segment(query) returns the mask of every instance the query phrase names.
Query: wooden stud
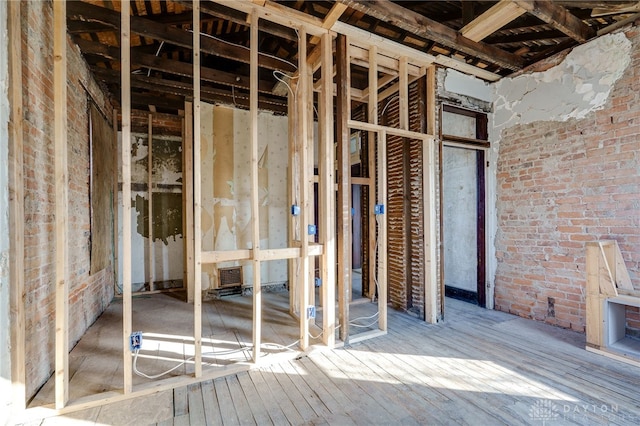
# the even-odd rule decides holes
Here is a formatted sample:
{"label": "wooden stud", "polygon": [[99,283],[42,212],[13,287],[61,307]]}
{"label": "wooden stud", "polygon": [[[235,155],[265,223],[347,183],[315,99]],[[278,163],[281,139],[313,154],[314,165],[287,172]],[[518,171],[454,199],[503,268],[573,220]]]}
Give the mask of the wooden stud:
{"label": "wooden stud", "polygon": [[299,29],[298,53],[299,61],[299,79],[297,96],[299,141],[303,144],[300,153],[301,207],[301,263],[299,281],[299,313],[300,335],[300,348],[305,351],[308,347],[309,337],[308,329],[309,325],[306,312],[310,297],[309,287],[310,265],[308,253],[309,247],[308,225],[310,224],[309,175],[309,159],[308,138],[309,132],[308,107],[309,99],[308,80],[309,76],[307,60],[307,48],[306,31],[304,27]]}
{"label": "wooden stud", "polygon": [[[369,242],[368,240],[369,266],[368,276],[369,295],[372,301],[375,300],[377,289],[375,285],[375,280],[371,279],[375,276],[377,265],[376,252],[377,246],[376,241],[377,237],[376,232],[376,216],[374,213],[376,202],[375,189],[376,191],[376,142],[377,132],[367,131],[368,143],[368,188],[369,200],[368,210]],[[373,45],[369,51],[369,73],[368,75],[369,85],[367,89],[368,95],[368,111],[367,122],[378,125],[378,89],[379,85],[377,59],[378,59],[377,46]],[[374,287],[370,286],[373,281]]]}
{"label": "wooden stud", "polygon": [[602,302],[600,298],[600,281],[599,277],[600,271],[600,245],[596,242],[587,242],[586,247],[586,269],[587,281],[586,288],[587,292],[586,299],[586,342],[588,346],[594,347],[600,349],[603,345],[602,339],[603,333],[603,309]]}
{"label": "wooden stud", "polygon": [[400,128],[404,130],[409,130],[409,105],[408,86],[407,63],[407,56],[402,56],[399,61],[399,116]]}
{"label": "wooden stud", "polygon": [[258,77],[259,17],[257,13],[253,12],[250,17],[251,21],[250,33],[250,93],[251,169],[251,207],[252,219],[251,223],[253,251],[253,360],[256,364],[260,358],[261,334],[262,306],[261,283],[260,240],[259,195],[259,175],[258,167],[259,157],[258,146],[259,142],[258,131]]}
{"label": "wooden stud", "polygon": [[354,120],[348,120],[347,124],[351,129],[355,129],[369,131],[379,132],[384,131],[391,135],[393,135],[412,139],[421,140],[426,140],[431,139],[432,135],[425,134],[408,130],[387,127],[385,126],[367,123]]}
{"label": "wooden stud", "polygon": [[337,248],[338,266],[337,279],[340,332],[340,338],[346,345],[349,337],[349,289],[351,285],[351,214],[350,205],[351,199],[350,174],[350,136],[349,123],[351,115],[350,104],[350,63],[348,53],[348,41],[346,36],[339,34],[336,41],[336,56],[337,100],[336,112],[337,128],[337,180],[338,184],[337,197]]}
{"label": "wooden stud", "polygon": [[482,40],[488,36],[525,13],[525,10],[516,3],[509,0],[501,0],[493,6],[472,21],[467,24],[459,31],[461,35],[476,42]]}
{"label": "wooden stud", "polygon": [[68,187],[67,144],[67,65],[66,2],[62,0],[53,2],[54,30],[54,108],[55,182],[55,191],[56,195],[55,212],[56,265],[55,270],[56,281],[55,304],[56,308],[55,357],[55,399],[57,408],[62,408],[67,404],[69,396],[69,377],[68,364],[69,342],[69,281],[67,267],[67,229]]}
{"label": "wooden stud", "polygon": [[[378,322],[380,330],[387,331],[387,223],[386,214],[380,216],[378,232],[378,285],[379,289],[378,300],[379,319]],[[387,173],[386,132],[383,130],[378,133],[378,181],[377,185],[378,203],[387,206]]]}
{"label": "wooden stud", "polygon": [[[314,145],[314,103],[313,80],[313,69],[310,65],[306,67],[307,76],[305,80],[306,84],[306,99],[305,97],[307,128],[306,137],[303,141],[307,161],[305,166],[307,173],[305,182],[307,187],[308,204],[306,203],[308,224],[313,224],[315,217],[314,213],[317,208],[314,195],[315,170]],[[309,288],[307,303],[308,306],[316,306],[315,295],[315,260],[314,263],[309,265],[308,272],[308,277],[306,281]],[[310,244],[314,243],[316,236],[307,234],[307,238]],[[308,322],[313,323],[313,319]]]}
{"label": "wooden stud", "polygon": [[[296,167],[297,156],[296,153],[297,125],[296,111],[297,109],[296,98],[293,93],[289,92],[288,97],[288,163],[287,176],[289,187],[288,193],[290,206],[298,204],[296,185],[297,180]],[[288,264],[289,298],[289,308],[291,316],[297,316],[297,294],[298,284],[296,270],[296,264],[300,260],[290,260]],[[299,221],[295,216],[289,215],[289,237],[288,246],[292,247],[299,234]],[[295,91],[296,82],[290,81],[291,91]]]}
{"label": "wooden stud", "polygon": [[194,256],[195,265],[194,272],[194,355],[195,378],[202,377],[202,286],[201,271],[202,267],[201,260],[202,245],[201,212],[202,205],[201,192],[201,112],[200,89],[201,84],[200,75],[200,0],[193,0],[192,6],[193,14],[193,104],[193,124],[194,174],[194,235],[195,239]]}
{"label": "wooden stud", "polygon": [[[435,181],[437,177],[435,167],[435,144],[433,138],[430,142],[423,141],[423,191],[424,205],[423,210],[425,235],[424,239],[425,273],[425,320],[429,323],[437,323],[438,292],[437,271],[437,254],[436,215],[436,198]],[[436,71],[435,66],[429,66],[426,71],[426,131],[431,135],[435,134],[436,122]]]}
{"label": "wooden stud", "polygon": [[335,289],[336,277],[335,206],[335,193],[334,186],[335,180],[333,110],[333,71],[332,38],[330,34],[324,34],[321,41],[322,75],[322,82],[319,103],[319,126],[320,130],[319,169],[320,180],[319,185],[319,219],[320,237],[319,241],[324,247],[324,253],[321,264],[323,319],[323,340],[324,344],[331,347],[335,346]]}
{"label": "wooden stud", "polygon": [[187,302],[191,304],[194,300],[195,270],[195,255],[194,218],[194,183],[193,179],[194,161],[194,155],[193,148],[194,144],[193,133],[193,104],[190,102],[185,102],[185,108],[183,146],[184,163],[183,172],[183,189],[184,209],[183,214],[185,217],[185,254],[186,272],[185,281],[182,286],[187,288]]}
{"label": "wooden stud", "polygon": [[115,167],[115,176],[113,180],[113,189],[112,187],[113,197],[113,234],[112,238],[113,244],[113,259],[114,279],[114,294],[120,294],[120,290],[118,286],[119,278],[118,272],[119,258],[119,240],[119,221],[118,214],[119,172],[120,158],[118,155],[118,112],[115,107],[112,112],[112,121],[114,141],[113,144],[113,163]]}
{"label": "wooden stud", "polygon": [[153,236],[153,177],[152,157],[153,143],[152,141],[153,137],[153,114],[148,114],[148,133],[147,137],[148,141],[148,156],[147,160],[148,184],[148,256],[149,278],[149,290],[154,291],[155,262]]}
{"label": "wooden stud", "polygon": [[25,346],[26,335],[25,308],[24,304],[25,296],[24,261],[24,189],[23,166],[24,162],[23,139],[23,105],[21,14],[21,2],[11,2],[7,3],[8,22],[9,70],[10,76],[9,91],[11,110],[9,129],[10,140],[9,149],[9,189],[10,211],[9,215],[10,251],[10,310],[12,405],[16,411],[22,411],[26,406],[26,369]]}
{"label": "wooden stud", "polygon": [[123,286],[123,333],[122,337],[123,363],[123,387],[125,395],[131,393],[133,389],[132,382],[132,353],[130,347],[130,338],[132,331],[132,281],[131,215],[132,210],[131,199],[131,120],[130,65],[130,2],[126,0],[121,3],[121,90],[122,122],[122,195],[123,228],[122,239],[123,274],[122,278]]}

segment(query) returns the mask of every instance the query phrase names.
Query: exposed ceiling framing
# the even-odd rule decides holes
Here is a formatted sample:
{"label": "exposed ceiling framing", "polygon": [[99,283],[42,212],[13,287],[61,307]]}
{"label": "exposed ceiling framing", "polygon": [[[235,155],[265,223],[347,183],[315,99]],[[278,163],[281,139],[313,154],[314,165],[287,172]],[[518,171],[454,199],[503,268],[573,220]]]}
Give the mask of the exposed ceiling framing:
{"label": "exposed ceiling framing", "polygon": [[[247,12],[256,7],[259,12],[280,17],[274,21],[260,20],[259,67],[260,107],[280,113],[286,113],[287,93],[274,75],[280,72],[292,76],[296,71],[298,38],[293,21],[308,25],[309,63],[314,64],[319,56],[319,31],[348,29],[352,33],[361,32],[398,48],[410,47],[440,65],[451,66],[489,80],[508,75],[567,48],[584,42],[638,16],[640,1],[541,1],[537,0],[453,1],[338,0],[334,1],[235,0],[235,1],[201,1],[202,99],[208,102],[247,106],[249,97],[249,29]],[[133,1],[131,23],[132,101],[135,108],[175,113],[190,96],[192,85],[192,14],[190,1]],[[120,59],[119,44],[120,4],[111,0],[67,1],[68,28],[94,73],[118,102]],[[353,64],[352,77],[356,95],[359,87],[366,87],[368,70]],[[366,102],[367,94],[362,93],[353,100]]]}

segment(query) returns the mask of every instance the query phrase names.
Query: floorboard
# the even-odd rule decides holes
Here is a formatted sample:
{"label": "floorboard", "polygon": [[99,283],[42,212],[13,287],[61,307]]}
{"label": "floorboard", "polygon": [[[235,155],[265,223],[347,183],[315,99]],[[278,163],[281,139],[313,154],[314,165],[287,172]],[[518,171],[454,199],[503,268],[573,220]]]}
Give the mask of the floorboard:
{"label": "floorboard", "polygon": [[[640,425],[640,368],[586,351],[584,335],[495,311],[490,311],[459,301],[446,299],[446,320],[436,325],[426,324],[405,313],[389,310],[389,334],[332,350],[315,350],[305,354],[285,351],[289,358],[282,358],[282,348],[266,347],[263,362],[247,371],[160,393],[29,424],[67,424],[83,419],[89,424],[185,424],[334,425],[419,424],[450,425],[504,424],[513,425],[547,424],[558,425]],[[235,298],[219,303],[206,304],[203,322],[204,335],[216,341],[204,349],[227,350],[251,344],[251,299]],[[264,341],[286,346],[297,340],[297,323],[288,315],[286,295],[264,294]],[[74,360],[72,381],[84,380],[96,364],[78,353]],[[106,361],[106,378],[117,382],[122,366],[122,359]],[[171,338],[177,357],[189,357],[189,342]],[[369,315],[375,312],[374,305],[365,302],[353,311]],[[145,368],[159,370],[172,363],[149,360]],[[237,362],[229,357],[216,356],[214,363],[222,365]],[[87,388],[114,385],[91,378]],[[171,304],[137,301],[156,307]],[[86,341],[103,348],[104,343],[94,339]],[[175,331],[188,323],[179,318]],[[47,401],[47,396],[40,396],[37,401]]]}

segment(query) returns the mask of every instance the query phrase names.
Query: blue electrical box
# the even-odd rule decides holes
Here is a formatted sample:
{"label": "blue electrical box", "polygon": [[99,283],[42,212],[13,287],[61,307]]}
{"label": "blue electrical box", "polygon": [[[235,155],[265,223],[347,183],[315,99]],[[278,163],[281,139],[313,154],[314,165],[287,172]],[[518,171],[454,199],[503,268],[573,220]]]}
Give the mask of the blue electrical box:
{"label": "blue electrical box", "polygon": [[312,224],[311,224],[309,225],[308,226],[308,235],[316,235],[317,233],[317,226]]}
{"label": "blue electrical box", "polygon": [[321,278],[317,277],[315,277],[315,287],[321,287],[322,282]]}
{"label": "blue electrical box", "polygon": [[382,204],[376,204],[374,208],[374,214],[376,215],[380,215],[385,213],[385,206]]}
{"label": "blue electrical box", "polygon": [[131,334],[130,339],[130,347],[131,351],[135,351],[140,349],[142,344],[142,332],[140,331],[136,331]]}
{"label": "blue electrical box", "polygon": [[316,315],[316,307],[314,306],[308,306],[307,309],[307,319],[315,319]]}
{"label": "blue electrical box", "polygon": [[300,214],[300,207],[296,205],[292,205],[291,208],[291,214],[294,216],[299,216]]}

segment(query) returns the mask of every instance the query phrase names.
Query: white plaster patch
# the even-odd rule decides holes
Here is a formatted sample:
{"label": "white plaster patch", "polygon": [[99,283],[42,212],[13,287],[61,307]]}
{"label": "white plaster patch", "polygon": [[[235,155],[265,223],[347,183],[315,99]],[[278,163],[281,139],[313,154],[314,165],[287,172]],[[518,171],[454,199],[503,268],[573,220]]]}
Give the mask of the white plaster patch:
{"label": "white plaster patch", "polygon": [[616,81],[622,76],[624,71],[630,65],[632,44],[622,32],[604,36],[577,47],[570,52],[562,63],[546,71],[521,75],[512,79],[504,78],[495,84],[495,93],[493,123],[495,134],[499,135],[502,129],[516,125],[540,121],[565,121],[572,118],[582,119],[591,112],[603,108]]}
{"label": "white plaster patch", "polygon": [[491,85],[476,77],[464,74],[452,69],[447,69],[444,82],[445,89],[449,92],[467,96],[487,102],[491,102],[493,99],[493,89]]}

